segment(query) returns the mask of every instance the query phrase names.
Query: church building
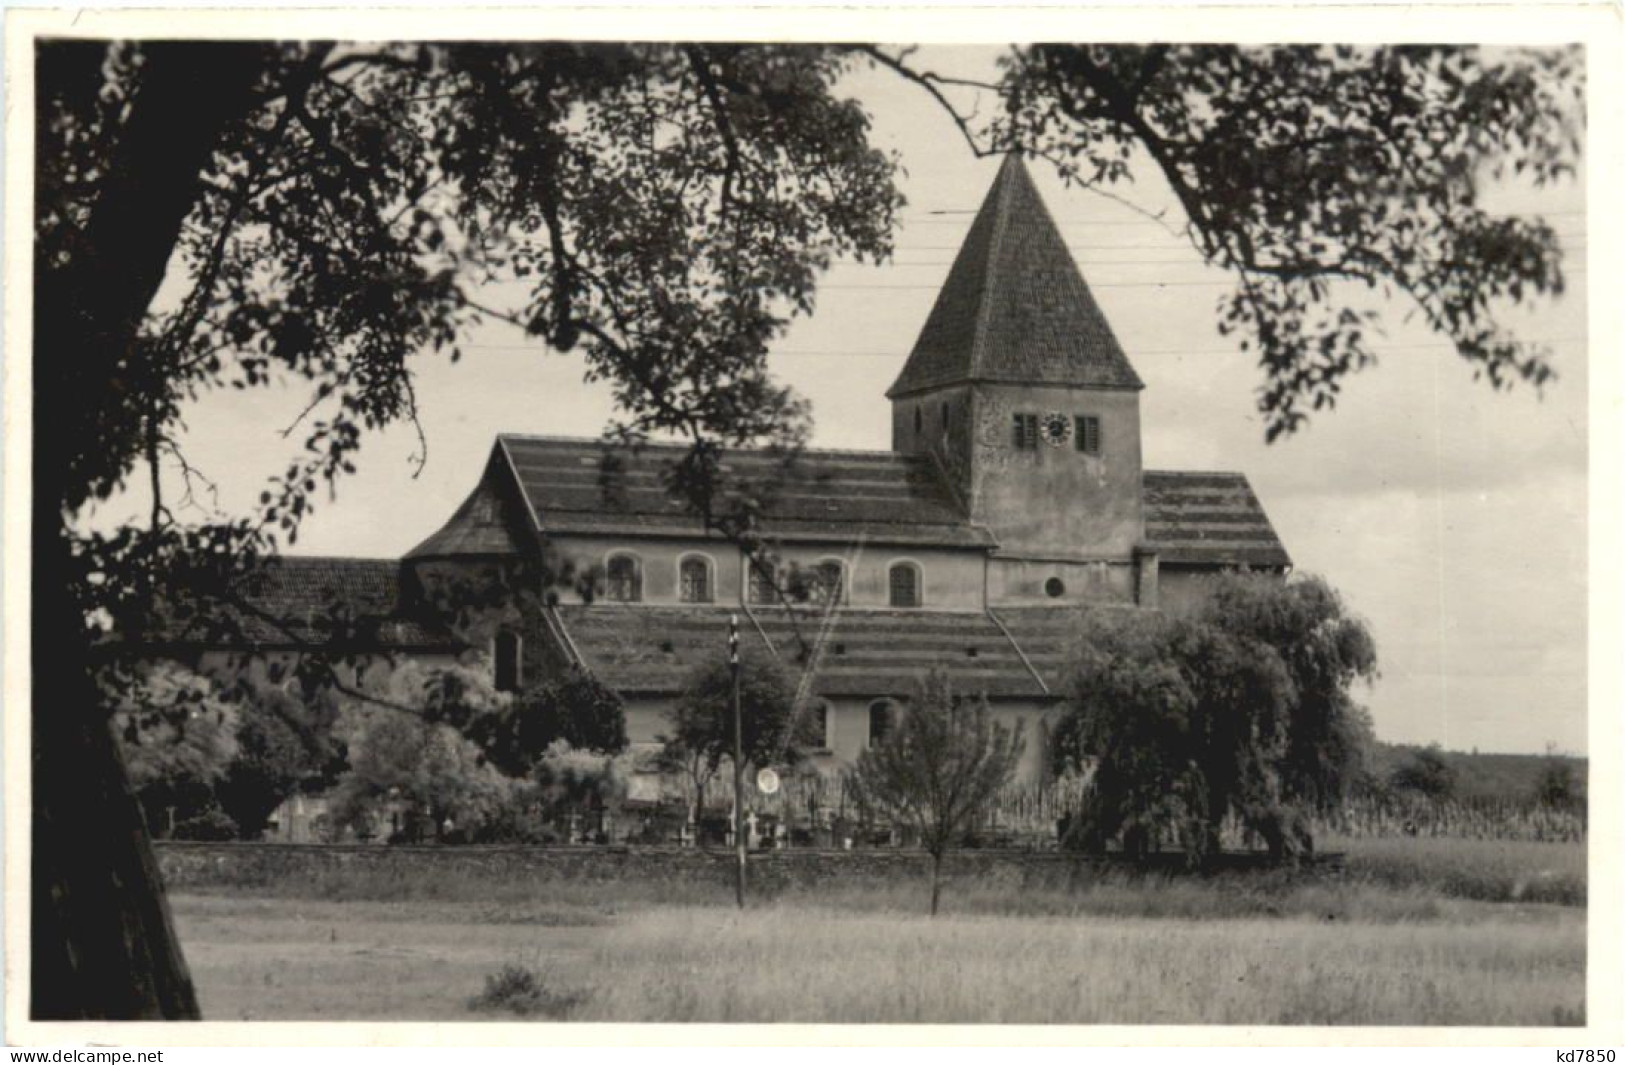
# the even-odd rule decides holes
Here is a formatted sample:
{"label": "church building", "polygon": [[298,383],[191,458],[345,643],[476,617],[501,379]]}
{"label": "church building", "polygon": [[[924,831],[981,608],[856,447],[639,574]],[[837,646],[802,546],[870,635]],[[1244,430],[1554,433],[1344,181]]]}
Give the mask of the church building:
{"label": "church building", "polygon": [[[735,542],[708,528],[665,488],[662,469],[685,453],[681,445],[651,445],[631,451],[598,440],[499,434],[473,492],[448,521],[400,561],[286,558],[273,579],[294,599],[319,596],[326,576],[381,617],[379,648],[425,654],[476,652],[489,656],[498,686],[518,689],[569,665],[585,669],[621,694],[633,745],[654,743],[693,669],[724,654],[729,616],[738,616],[744,654],[776,658],[802,686],[817,735],[816,765],[846,765],[887,728],[925,670],[944,668],[962,693],[985,693],[1000,718],[1026,721],[1025,780],[1046,771],[1046,726],[1060,711],[1081,608],[1177,608],[1201,597],[1204,577],[1237,567],[1285,574],[1291,561],[1242,473],[1147,470],[1142,465],[1139,377],[1094,299],[1018,155],[1005,160],[891,389],[891,450],[806,450],[783,469],[781,455],[743,450],[724,454],[724,474],[747,480],[781,478],[760,527],[779,572],[755,566]],[[590,600],[565,591],[534,611],[430,624],[412,604],[435,579],[544,549],[602,575]],[[787,604],[775,578],[792,570],[817,576],[807,601]],[[390,648],[388,634],[409,632],[416,644]]]}

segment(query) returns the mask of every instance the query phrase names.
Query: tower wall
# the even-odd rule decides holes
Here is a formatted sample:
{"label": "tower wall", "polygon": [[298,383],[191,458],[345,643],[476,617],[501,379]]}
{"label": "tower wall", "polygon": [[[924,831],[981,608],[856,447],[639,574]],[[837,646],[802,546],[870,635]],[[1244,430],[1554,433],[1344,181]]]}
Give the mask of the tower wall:
{"label": "tower wall", "polygon": [[[973,403],[974,435],[970,448],[971,486],[967,499],[972,520],[986,525],[1000,541],[1000,555],[1063,560],[1129,559],[1143,535],[1139,398],[1138,391],[985,385],[975,387]],[[1072,439],[1059,448],[1041,440],[1031,451],[1016,448],[1013,422],[1017,413],[1043,414],[1057,411],[1070,419],[1086,415],[1100,418],[1102,448],[1097,456],[1078,451]]]}
{"label": "tower wall", "polygon": [[903,453],[934,453],[957,498],[967,506],[973,490],[973,435],[974,409],[971,385],[941,388],[892,401],[892,450]]}

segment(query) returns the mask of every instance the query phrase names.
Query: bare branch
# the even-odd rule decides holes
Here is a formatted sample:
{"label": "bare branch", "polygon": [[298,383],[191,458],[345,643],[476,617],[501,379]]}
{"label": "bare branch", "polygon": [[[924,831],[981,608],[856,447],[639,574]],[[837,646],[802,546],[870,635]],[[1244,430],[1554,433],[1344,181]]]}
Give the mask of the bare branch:
{"label": "bare branch", "polygon": [[947,113],[977,158],[998,154],[997,148],[982,145],[971,127],[969,118],[961,114],[939,88],[939,84],[970,85],[980,88],[995,88],[977,83],[945,78],[929,72],[920,72],[906,65],[907,50],[895,57],[886,53],[876,46],[863,45],[852,48],[854,52],[866,56],[926,90]]}

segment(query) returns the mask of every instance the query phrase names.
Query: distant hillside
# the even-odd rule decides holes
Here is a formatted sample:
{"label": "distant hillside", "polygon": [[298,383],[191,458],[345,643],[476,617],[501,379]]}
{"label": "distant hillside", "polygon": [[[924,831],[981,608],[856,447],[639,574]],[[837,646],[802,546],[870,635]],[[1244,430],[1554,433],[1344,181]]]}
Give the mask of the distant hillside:
{"label": "distant hillside", "polygon": [[[1588,760],[1580,757],[1537,754],[1472,753],[1446,750],[1440,752],[1446,763],[1454,770],[1456,779],[1455,797],[1462,799],[1494,798],[1501,799],[1526,799],[1534,794],[1542,771],[1554,760],[1571,764],[1582,794],[1586,791]],[[1408,762],[1413,753],[1425,748],[1415,745],[1388,744],[1379,742],[1371,753],[1370,769],[1377,778],[1386,781],[1394,768]]]}

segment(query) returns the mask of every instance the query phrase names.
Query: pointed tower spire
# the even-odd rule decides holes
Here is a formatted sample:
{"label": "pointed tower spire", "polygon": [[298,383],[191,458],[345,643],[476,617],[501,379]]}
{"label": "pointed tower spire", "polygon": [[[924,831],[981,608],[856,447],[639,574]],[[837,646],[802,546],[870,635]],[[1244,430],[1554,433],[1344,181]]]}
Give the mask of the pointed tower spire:
{"label": "pointed tower spire", "polygon": [[975,382],[1139,390],[1144,387],[1091,294],[1018,153],[1007,155],[958,253],[946,281],[902,371],[886,395],[894,399],[925,390]]}

